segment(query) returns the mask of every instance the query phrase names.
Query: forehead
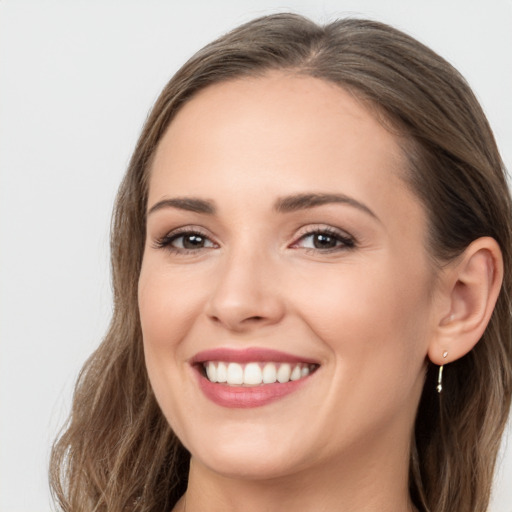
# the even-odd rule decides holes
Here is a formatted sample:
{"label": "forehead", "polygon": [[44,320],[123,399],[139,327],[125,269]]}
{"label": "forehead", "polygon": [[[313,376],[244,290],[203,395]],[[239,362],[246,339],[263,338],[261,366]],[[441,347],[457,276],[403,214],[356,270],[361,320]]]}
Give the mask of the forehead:
{"label": "forehead", "polygon": [[[345,159],[367,156],[366,161],[376,157],[379,162],[367,162],[377,171],[389,166],[400,174],[406,164],[395,137],[384,128],[369,109],[349,92],[335,84],[312,77],[280,72],[273,72],[261,77],[250,77],[216,84],[201,91],[179,111],[159,143],[153,163],[153,170],[190,168],[208,153],[212,167],[214,157],[218,166],[231,167],[237,157],[251,159],[259,165],[261,174],[266,169],[275,170],[284,156],[292,166],[294,158],[299,161],[295,168],[308,166],[318,172],[323,160],[333,159],[342,154]],[[229,162],[224,162],[221,157],[229,155]],[[354,164],[360,166],[363,162],[360,157]],[[210,172],[219,171],[210,167]]]}
{"label": "forehead", "polygon": [[364,104],[356,95],[334,83],[309,76],[281,71],[272,71],[261,77],[247,77],[214,84],[200,91],[180,109],[168,128],[161,142],[165,144],[170,138],[176,139],[181,136],[191,142],[192,138],[203,138],[213,124],[216,128],[216,134],[208,133],[209,138],[218,135],[216,142],[221,142],[220,136],[237,134],[239,142],[244,134],[247,142],[254,141],[254,135],[268,136],[267,145],[273,137],[276,144],[284,142],[284,137],[275,136],[290,134],[297,138],[308,137],[317,142],[322,139],[328,144],[340,145],[370,134],[374,137],[371,142],[373,146],[395,150],[396,155],[400,154],[394,136],[384,128],[376,115],[377,107],[370,111],[368,101]]}
{"label": "forehead", "polygon": [[192,98],[178,113],[166,131],[156,151],[150,178],[149,203],[159,200],[165,195],[199,195],[208,197],[220,194],[227,189],[242,196],[245,189],[277,195],[285,195],[307,191],[338,192],[379,204],[404,195],[409,202],[419,202],[402,180],[407,163],[397,139],[357,97],[337,85],[317,78],[282,72],[273,72],[261,77],[242,78],[209,86]]}

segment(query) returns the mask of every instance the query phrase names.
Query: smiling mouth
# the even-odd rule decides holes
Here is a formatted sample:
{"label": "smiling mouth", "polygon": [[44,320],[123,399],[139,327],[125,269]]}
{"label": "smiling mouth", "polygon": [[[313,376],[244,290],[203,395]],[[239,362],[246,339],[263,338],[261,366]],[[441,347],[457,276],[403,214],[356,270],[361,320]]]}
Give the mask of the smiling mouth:
{"label": "smiling mouth", "polygon": [[200,364],[201,374],[211,383],[225,384],[229,386],[241,386],[246,387],[263,386],[273,384],[283,384],[293,381],[297,381],[306,378],[318,368],[318,364],[305,363],[267,362],[249,362],[242,364],[234,362],[212,361],[207,361]]}

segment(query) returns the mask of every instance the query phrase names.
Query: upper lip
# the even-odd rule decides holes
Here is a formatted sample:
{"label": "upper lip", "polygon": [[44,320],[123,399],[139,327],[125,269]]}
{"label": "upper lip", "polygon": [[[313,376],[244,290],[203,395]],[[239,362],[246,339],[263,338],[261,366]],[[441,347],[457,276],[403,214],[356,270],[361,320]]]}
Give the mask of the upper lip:
{"label": "upper lip", "polygon": [[272,349],[254,347],[243,349],[221,348],[223,347],[201,351],[190,360],[190,364],[197,364],[204,363],[208,361],[215,361],[243,363],[256,362],[278,362],[320,364],[317,360]]}

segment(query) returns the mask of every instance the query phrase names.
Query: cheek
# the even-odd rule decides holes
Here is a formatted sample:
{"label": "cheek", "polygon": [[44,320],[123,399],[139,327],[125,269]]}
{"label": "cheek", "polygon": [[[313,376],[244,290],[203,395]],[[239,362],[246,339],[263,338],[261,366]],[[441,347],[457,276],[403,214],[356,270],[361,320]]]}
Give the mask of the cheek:
{"label": "cheek", "polygon": [[[326,407],[330,404],[332,431],[330,435],[336,437],[340,425],[345,425],[348,431],[358,432],[403,420],[403,424],[409,424],[416,408],[423,385],[428,336],[428,317],[429,297],[427,293],[426,276],[408,272],[403,266],[387,265],[376,269],[368,265],[359,270],[354,266],[345,272],[332,275],[324,280],[316,279],[315,294],[302,304],[303,315],[317,338],[321,339],[331,352],[334,363],[330,370],[331,392],[326,398]],[[346,418],[354,418],[353,424]]]}
{"label": "cheek", "polygon": [[179,343],[189,330],[204,300],[201,294],[201,287],[194,286],[195,279],[188,279],[184,273],[166,272],[148,262],[143,265],[139,281],[139,291],[138,295],[141,324],[146,349],[167,351]]}
{"label": "cheek", "polygon": [[182,386],[187,377],[187,365],[182,342],[192,327],[201,301],[197,288],[190,286],[191,282],[183,276],[163,270],[161,266],[153,265],[149,258],[143,264],[139,280],[138,298],[146,366],[152,389],[163,413],[178,436],[184,439],[185,433],[180,426],[186,424],[187,413],[183,409],[183,403],[191,403],[187,396],[188,390]]}
{"label": "cheek", "polygon": [[301,298],[300,313],[318,337],[324,341],[341,365],[346,365],[348,374],[362,369],[379,373],[384,365],[397,366],[397,371],[413,379],[423,364],[427,349],[430,304],[428,272],[424,268],[413,267],[402,260],[389,259],[376,260],[375,264],[355,264],[320,272],[315,276],[309,276],[307,285],[305,278],[301,283],[296,281],[295,297]]}
{"label": "cheek", "polygon": [[195,320],[201,299],[198,295],[198,290],[192,286],[186,279],[173,273],[163,271],[149,262],[144,262],[139,281],[139,290],[138,297],[146,367],[151,385],[162,410],[167,417],[170,411],[176,411],[176,403],[178,399],[172,391],[181,389],[181,385],[186,376],[187,365],[182,341],[190,331]]}

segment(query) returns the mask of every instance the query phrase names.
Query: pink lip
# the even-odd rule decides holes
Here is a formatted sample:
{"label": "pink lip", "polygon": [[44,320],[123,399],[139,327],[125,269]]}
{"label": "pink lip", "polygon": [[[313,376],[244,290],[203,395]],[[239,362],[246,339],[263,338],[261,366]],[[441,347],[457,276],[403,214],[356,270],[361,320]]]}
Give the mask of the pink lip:
{"label": "pink lip", "polygon": [[318,361],[270,349],[259,348],[253,347],[254,348],[240,349],[221,348],[206,350],[195,355],[190,361],[192,365],[202,363],[209,361],[236,362],[241,364],[251,362],[280,362],[299,363],[318,364]]}
{"label": "pink lip", "polygon": [[241,349],[218,348],[200,352],[193,357],[190,362],[195,368],[199,386],[206,397],[218,405],[228,408],[252,408],[266,405],[282,398],[294,392],[307,383],[313,374],[298,380],[284,383],[267,384],[253,387],[235,386],[210,382],[203,374],[199,366],[203,363],[209,361],[235,362],[242,364],[250,362],[277,362],[319,364],[318,361],[270,349],[255,348]]}
{"label": "pink lip", "polygon": [[232,386],[225,384],[212,383],[205,377],[198,372],[199,385],[206,397],[218,405],[228,408],[252,408],[266,405],[286,396],[296,391],[310,379],[311,375],[301,379],[281,384],[278,383],[252,387]]}

